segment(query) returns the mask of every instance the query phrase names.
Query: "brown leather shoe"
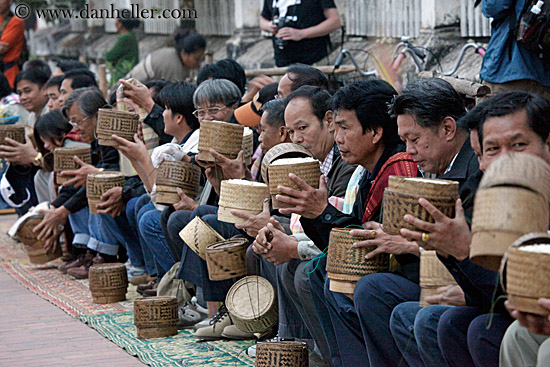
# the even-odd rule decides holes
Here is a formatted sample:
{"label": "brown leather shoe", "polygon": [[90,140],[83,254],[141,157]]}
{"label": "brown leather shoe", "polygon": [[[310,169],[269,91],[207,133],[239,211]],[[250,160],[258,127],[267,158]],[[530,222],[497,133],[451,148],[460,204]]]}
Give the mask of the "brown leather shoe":
{"label": "brown leather shoe", "polygon": [[155,279],[146,284],[142,284],[137,286],[137,292],[141,294],[146,290],[151,289],[154,287],[157,282],[157,280]]}
{"label": "brown leather shoe", "polygon": [[158,282],[155,281],[152,287],[149,289],[144,290],[142,294],[145,297],[156,297],[157,295]]}
{"label": "brown leather shoe", "polygon": [[86,254],[82,254],[80,255],[75,259],[74,260],[60,266],[58,268],[61,272],[66,274],[68,271],[68,269],[72,268],[79,267],[85,264],[85,263],[93,261],[94,255],[88,252]]}
{"label": "brown leather shoe", "polygon": [[129,282],[134,285],[139,286],[137,285],[147,284],[154,280],[158,279],[157,278],[156,276],[149,276],[146,272],[145,274],[137,276],[130,277]]}
{"label": "brown leather shoe", "polygon": [[[95,257],[88,261],[85,260],[82,265],[78,267],[74,267],[67,270],[67,274],[68,274],[78,279],[87,279],[88,277],[89,269],[92,265],[106,263],[102,256],[98,253]],[[87,253],[88,258],[93,255],[88,256],[89,254]]]}

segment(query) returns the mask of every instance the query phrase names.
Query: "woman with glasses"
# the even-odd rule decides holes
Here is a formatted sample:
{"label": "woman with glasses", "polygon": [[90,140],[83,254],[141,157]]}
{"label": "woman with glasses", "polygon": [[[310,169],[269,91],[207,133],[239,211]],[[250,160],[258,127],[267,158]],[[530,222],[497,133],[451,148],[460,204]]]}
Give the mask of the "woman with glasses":
{"label": "woman with glasses", "polygon": [[[75,90],[65,102],[61,112],[69,122],[82,137],[84,141],[90,142],[92,164],[87,164],[75,157],[75,161],[80,165],[80,169],[63,171],[60,175],[70,175],[76,177],[64,183],[57,197],[51,204],[52,208],[44,212],[44,219],[34,230],[39,234],[38,238],[45,241],[48,249],[54,245],[56,239],[69,218],[73,231],[77,234],[74,239],[73,248],[74,260],[60,267],[61,272],[67,272],[72,275],[82,277],[84,269],[87,277],[87,270],[93,261],[100,262],[113,259],[118,252],[118,245],[101,244],[93,232],[99,228],[92,225],[87,205],[86,192],[86,179],[88,174],[108,170],[119,170],[119,156],[117,150],[112,147],[98,145],[94,132],[99,108],[104,108],[107,104],[100,91],[96,88],[80,88]],[[45,146],[53,147],[60,142],[45,135]],[[79,270],[75,274],[69,273],[69,270],[75,271]],[[103,256],[96,256],[99,252]]]}

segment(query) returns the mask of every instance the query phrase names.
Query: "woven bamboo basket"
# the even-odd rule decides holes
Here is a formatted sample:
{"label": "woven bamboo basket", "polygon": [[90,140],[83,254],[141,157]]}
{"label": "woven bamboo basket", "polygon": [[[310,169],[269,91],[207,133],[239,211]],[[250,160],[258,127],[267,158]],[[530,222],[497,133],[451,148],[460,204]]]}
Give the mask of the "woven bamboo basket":
{"label": "woven bamboo basket", "polygon": [[134,324],[137,330],[137,337],[146,339],[153,338],[160,338],[177,335],[178,309],[176,297],[168,296],[170,297],[162,297],[142,298],[134,300]]}
{"label": "woven bamboo basket", "polygon": [[389,271],[389,254],[381,254],[376,256],[372,259],[367,260],[365,256],[377,247],[374,246],[365,248],[356,248],[352,245],[357,242],[369,239],[368,237],[353,237],[348,233],[354,228],[333,228],[330,233],[326,267],[327,275],[330,280],[330,291],[353,295],[356,283],[365,275],[369,274]]}
{"label": "woven bamboo basket", "polygon": [[253,133],[252,129],[246,127],[244,128],[243,137],[243,145],[242,143],[243,156],[246,165],[249,166],[252,164],[252,156],[254,152],[254,148]]}
{"label": "woven bamboo basket", "polygon": [[420,258],[420,285],[421,289],[420,298],[420,307],[424,307],[428,305],[428,303],[424,301],[425,297],[437,294],[437,288],[449,285],[456,285],[456,282],[446,267],[441,262],[438,258],[435,251],[422,251]]}
{"label": "woven bamboo basket", "polygon": [[278,304],[275,290],[271,284],[264,278],[257,276],[247,276],[234,284],[230,289],[227,294],[225,303],[228,310],[234,323],[240,330],[251,333],[262,333],[269,330],[278,323]]}
{"label": "woven bamboo basket", "polygon": [[4,139],[7,137],[20,143],[25,145],[25,127],[22,125],[0,125],[0,145],[4,145],[6,144]]}
{"label": "woven bamboo basket", "polygon": [[400,233],[400,229],[404,228],[412,230],[419,230],[403,220],[404,215],[409,214],[424,221],[434,223],[434,218],[417,202],[421,198],[425,198],[445,215],[449,217],[453,218],[455,214],[455,203],[458,198],[458,182],[445,180],[390,176],[388,186],[384,191],[383,206],[383,221],[384,231],[389,234],[396,235]]}
{"label": "woven bamboo basket", "polygon": [[110,189],[116,187],[123,187],[125,180],[123,174],[119,172],[109,171],[103,171],[105,172],[100,172],[89,174],[87,178],[86,192],[88,200],[89,210],[90,214],[97,214],[97,210],[96,205],[101,202],[101,196]]}
{"label": "woven bamboo basket", "polygon": [[120,145],[110,136],[115,135],[133,142],[134,140],[134,135],[138,132],[139,115],[134,113],[116,110],[114,109],[107,109],[99,108],[98,113],[96,132],[99,145],[110,146],[116,146]]}
{"label": "woven bamboo basket", "polygon": [[279,341],[277,342],[261,342],[257,343],[255,367],[309,367],[309,356],[307,344],[305,342],[291,341]]}
{"label": "woven bamboo basket", "polygon": [[72,170],[80,168],[79,164],[75,162],[73,157],[76,156],[84,162],[88,164],[92,164],[91,152],[90,147],[63,147],[54,149],[54,170],[56,173],[56,179],[58,184],[62,184],[74,178],[74,176],[60,176],[59,173],[65,170]]}
{"label": "woven bamboo basket", "polygon": [[89,287],[93,298],[93,302],[98,304],[113,303],[123,301],[126,299],[127,288],[128,286],[127,270],[123,263],[104,263],[104,264],[91,265],[89,272]]}
{"label": "woven bamboo basket", "polygon": [[511,186],[522,187],[538,193],[544,196],[550,202],[550,186],[546,183],[550,182],[550,165],[540,158],[530,154],[524,153],[514,153],[503,156],[492,162],[484,174],[479,187],[486,188],[501,186]]}
{"label": "woven bamboo basket", "polygon": [[243,140],[244,128],[242,125],[218,121],[203,121],[200,127],[198,149],[198,159],[207,162],[215,162],[215,158],[210,154],[209,149],[213,149],[222,155],[230,159],[235,159],[238,155],[239,151],[243,148]]}
{"label": "woven bamboo basket", "polygon": [[272,201],[272,205],[274,209],[293,207],[292,205],[280,202],[275,199],[276,195],[282,193],[276,188],[279,186],[283,186],[297,190],[301,190],[289,177],[289,173],[293,173],[304,181],[310,186],[317,188],[319,187],[319,179],[321,175],[319,161],[309,157],[307,158],[287,158],[279,159],[271,164],[269,167],[269,189]]}
{"label": "woven bamboo basket", "polygon": [[[524,312],[547,316],[550,311],[542,307],[538,303],[538,299],[542,297],[546,298],[550,298],[550,279],[547,274],[550,274],[550,235],[546,232],[539,233],[530,233],[520,237],[511,245],[502,261],[501,272],[501,281],[507,285],[503,287],[506,291],[510,307],[518,310]],[[528,249],[532,251],[525,251]]]}
{"label": "woven bamboo basket", "polygon": [[269,184],[268,169],[270,164],[279,159],[284,158],[299,158],[312,157],[311,152],[302,146],[298,144],[290,143],[281,143],[271,148],[264,156],[262,160],[261,169],[261,174],[264,182]]}
{"label": "woven bamboo basket", "polygon": [[207,247],[206,250],[206,257],[207,267],[209,275],[209,279],[213,281],[224,280],[242,276],[246,274],[245,255],[248,244],[248,240],[244,238],[237,238],[216,243]]}
{"label": "woven bamboo basket", "polygon": [[229,223],[242,223],[246,221],[239,217],[233,215],[230,211],[234,209],[242,211],[252,215],[256,215],[262,212],[264,200],[269,197],[269,187],[265,184],[251,181],[241,180],[223,180],[221,184],[218,213],[218,220]]}
{"label": "woven bamboo basket", "polygon": [[22,243],[31,263],[36,264],[44,264],[61,256],[62,255],[61,246],[57,246],[55,253],[47,253],[44,249],[44,241],[37,240],[38,233],[33,232],[33,229],[42,221],[43,217],[42,215],[38,216],[28,217],[19,227],[16,234]]}
{"label": "woven bamboo basket", "polygon": [[215,243],[226,240],[222,236],[203,220],[197,216],[182,229],[179,234],[180,237],[188,246],[192,250],[204,260],[206,260],[206,247]]}
{"label": "woven bamboo basket", "polygon": [[511,244],[522,235],[533,232],[543,232],[547,230],[550,216],[548,203],[543,196],[526,189],[514,187],[492,187],[478,190],[475,198],[472,225],[472,241],[470,247],[470,259],[475,263],[491,270],[499,270],[501,258]]}
{"label": "woven bamboo basket", "polygon": [[177,192],[177,188],[181,188],[186,195],[193,199],[195,199],[198,193],[200,182],[201,171],[199,167],[193,164],[180,161],[163,161],[160,165],[158,170],[156,179],[157,199],[156,198],[157,203],[162,204],[171,205],[180,201],[180,197]]}

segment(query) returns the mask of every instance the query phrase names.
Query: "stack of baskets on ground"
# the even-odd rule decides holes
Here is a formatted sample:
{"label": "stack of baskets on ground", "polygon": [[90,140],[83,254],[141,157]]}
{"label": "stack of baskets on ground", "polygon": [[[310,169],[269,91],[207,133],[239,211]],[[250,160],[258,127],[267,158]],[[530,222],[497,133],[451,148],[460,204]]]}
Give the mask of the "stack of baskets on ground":
{"label": "stack of baskets on ground", "polygon": [[242,276],[246,274],[245,256],[248,245],[248,240],[244,238],[237,238],[219,242],[211,245],[206,248],[206,257],[207,267],[209,275],[209,279],[213,281],[226,280]]}
{"label": "stack of baskets on ground", "polygon": [[137,338],[159,338],[177,335],[178,310],[176,297],[157,297],[136,299],[134,302],[134,321],[137,331]]}
{"label": "stack of baskets on ground", "polygon": [[16,141],[22,144],[25,144],[25,127],[21,125],[0,125],[0,145],[6,145],[5,139],[6,137]]}
{"label": "stack of baskets on ground", "polygon": [[220,221],[231,223],[242,223],[246,220],[231,214],[231,210],[238,210],[251,215],[256,215],[262,212],[264,200],[269,197],[269,189],[267,185],[259,182],[243,180],[225,180],[221,182],[219,204],[217,216]]}
{"label": "stack of baskets on ground", "polygon": [[420,307],[428,306],[428,304],[425,300],[425,297],[437,294],[437,288],[452,285],[458,285],[448,270],[438,258],[435,251],[422,251],[420,257],[420,285],[421,289],[420,298]]}
{"label": "stack of baskets on ground", "polygon": [[272,367],[276,366],[285,367],[309,367],[309,356],[307,344],[305,342],[291,341],[280,341],[276,342],[261,342],[257,343],[255,367]]}
{"label": "stack of baskets on ground", "polygon": [[301,179],[307,184],[316,189],[319,187],[319,181],[321,174],[319,161],[310,157],[305,158],[285,158],[279,159],[270,164],[268,173],[269,179],[269,191],[272,201],[272,205],[274,209],[293,207],[294,206],[276,200],[276,195],[281,194],[277,187],[279,186],[283,186],[297,190],[301,188],[289,178],[289,174],[292,173]]}
{"label": "stack of baskets on ground", "polygon": [[156,179],[156,191],[157,193],[156,202],[160,204],[172,205],[182,200],[177,192],[177,188],[181,188],[184,193],[191,199],[195,199],[198,193],[201,171],[199,167],[193,164],[180,161],[163,161],[159,166]]}
{"label": "stack of baskets on ground", "polygon": [[506,291],[510,307],[518,310],[524,312],[547,316],[550,312],[549,310],[542,307],[538,304],[538,299],[542,297],[546,298],[550,298],[550,279],[547,274],[550,274],[550,236],[547,231],[539,233],[531,233],[520,237],[511,245],[503,259],[501,271],[501,280],[505,280],[503,287]]}
{"label": "stack of baskets on ground", "polygon": [[235,159],[238,155],[239,151],[243,149],[243,141],[244,127],[239,124],[235,124],[218,121],[202,121],[201,124],[199,133],[198,154],[197,158],[202,161],[209,162],[215,162],[215,158],[208,150],[212,149],[229,159]]}
{"label": "stack of baskets on ground", "polygon": [[458,198],[458,182],[445,180],[394,176],[390,176],[388,185],[384,192],[383,205],[383,221],[384,231],[389,234],[395,235],[399,235],[401,228],[413,230],[419,229],[404,221],[403,217],[408,214],[427,222],[434,223],[434,218],[417,202],[421,198],[425,198],[445,215],[449,217],[453,218],[455,214],[455,203]]}
{"label": "stack of baskets on ground", "polygon": [[120,144],[110,137],[116,135],[132,142],[134,141],[134,135],[138,132],[139,114],[111,109],[99,108],[98,113],[96,132],[99,145],[112,146],[117,146]]}
{"label": "stack of baskets on ground", "polygon": [[27,216],[20,225],[16,233],[17,237],[23,244],[31,263],[36,264],[44,264],[61,256],[62,255],[61,246],[56,246],[53,253],[46,252],[44,248],[45,242],[37,239],[39,232],[33,232],[33,229],[44,219],[43,215],[35,215],[27,214]]}
{"label": "stack of baskets on ground", "polygon": [[256,276],[247,276],[234,284],[227,293],[225,304],[235,325],[242,331],[250,333],[263,333],[271,330],[278,322],[278,306],[276,292],[272,285],[264,278]]}
{"label": "stack of baskets on ground", "polygon": [[89,272],[89,287],[93,298],[93,302],[99,304],[111,303],[123,301],[127,298],[126,297],[128,282],[126,266],[120,263],[105,263],[103,264],[91,265]]}
{"label": "stack of baskets on ground", "polygon": [[269,150],[264,156],[261,163],[261,172],[262,178],[265,183],[269,183],[269,179],[268,172],[270,164],[279,159],[286,158],[299,158],[312,157],[311,152],[302,146],[298,144],[290,143],[282,143],[276,145]]}
{"label": "stack of baskets on ground", "polygon": [[58,184],[62,184],[74,178],[74,176],[61,176],[59,175],[61,171],[70,170],[75,170],[80,168],[81,166],[74,160],[74,156],[78,157],[81,161],[88,164],[92,164],[91,151],[90,146],[84,146],[80,147],[66,147],[56,148],[54,151],[54,171],[56,174],[56,180]]}
{"label": "stack of baskets on ground", "polygon": [[179,236],[188,246],[192,250],[204,260],[206,260],[206,249],[208,246],[224,240],[222,236],[200,217],[197,216],[191,221],[180,231]]}
{"label": "stack of baskets on ground", "polygon": [[522,235],[533,232],[545,232],[548,228],[550,213],[549,207],[550,191],[550,166],[543,160],[532,155],[523,153],[504,156],[493,162],[486,171],[481,181],[475,198],[472,225],[472,240],[470,248],[470,257],[473,262],[492,270],[498,270],[502,256],[511,244]]}
{"label": "stack of baskets on ground", "polygon": [[90,214],[97,214],[97,209],[96,205],[101,202],[101,196],[110,189],[116,187],[122,187],[125,181],[123,173],[111,171],[103,171],[105,172],[100,172],[88,174],[86,188],[86,192],[88,200],[89,210]]}
{"label": "stack of baskets on ground", "polygon": [[371,259],[367,260],[365,257],[368,253],[376,248],[376,246],[366,247],[353,247],[354,243],[373,238],[361,237],[353,237],[348,233],[354,228],[333,228],[330,233],[326,270],[327,270],[327,275],[330,280],[330,290],[336,292],[353,295],[356,284],[364,275],[375,273],[389,271],[389,254],[380,254]]}

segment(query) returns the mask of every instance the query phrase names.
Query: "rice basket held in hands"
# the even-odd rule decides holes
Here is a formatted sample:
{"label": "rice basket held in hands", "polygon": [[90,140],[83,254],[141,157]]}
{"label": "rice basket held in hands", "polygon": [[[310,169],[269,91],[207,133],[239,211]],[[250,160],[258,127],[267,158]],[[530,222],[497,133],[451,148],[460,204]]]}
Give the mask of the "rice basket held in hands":
{"label": "rice basket held in hands", "polygon": [[348,233],[354,228],[333,228],[330,233],[326,270],[327,270],[327,275],[330,280],[330,290],[334,292],[338,292],[352,295],[357,282],[364,276],[369,274],[389,271],[389,254],[380,254],[371,259],[366,260],[365,256],[370,252],[376,248],[376,246],[356,248],[352,246],[354,243],[374,238],[372,237],[353,237]]}
{"label": "rice basket held in hands", "polygon": [[261,169],[261,174],[264,182],[268,184],[269,180],[268,173],[269,165],[275,161],[282,158],[299,158],[312,157],[312,153],[301,145],[292,143],[282,143],[276,145],[269,150],[264,156],[262,160]]}
{"label": "rice basket held in hands", "polygon": [[548,309],[541,307],[538,303],[538,298],[550,298],[550,279],[548,275],[550,274],[550,235],[546,232],[527,234],[519,238],[511,245],[502,261],[501,272],[501,281],[506,284],[505,289],[510,307],[523,312],[536,314],[546,317],[550,312]]}
{"label": "rice basket held in hands", "polygon": [[264,278],[257,276],[248,276],[236,282],[230,289],[227,294],[225,303],[228,310],[234,323],[240,330],[251,333],[263,333],[269,330],[278,323],[278,304],[275,290],[271,284]]}
{"label": "rice basket held in hands", "polygon": [[293,207],[294,206],[279,201],[274,198],[278,194],[282,194],[277,188],[277,186],[283,186],[297,190],[301,190],[289,177],[289,173],[293,173],[307,184],[315,189],[319,188],[319,181],[321,174],[319,161],[312,158],[309,157],[305,158],[285,158],[279,159],[269,165],[269,188],[274,209]]}
{"label": "rice basket held in hands", "polygon": [[231,212],[232,209],[239,210],[251,215],[256,215],[262,212],[264,200],[269,197],[269,189],[267,185],[262,183],[244,180],[235,180],[225,180],[221,182],[219,205],[218,212],[218,220],[229,223],[242,223],[246,221],[245,219],[235,216]]}
{"label": "rice basket held in hands", "polygon": [[28,216],[19,227],[16,233],[17,237],[22,243],[31,263],[34,264],[44,264],[61,256],[62,255],[61,246],[57,246],[55,252],[51,253],[47,253],[44,249],[44,241],[38,240],[39,232],[33,232],[33,229],[44,219],[43,215]]}
{"label": "rice basket held in hands", "polygon": [[237,238],[224,241],[211,245],[206,248],[206,257],[207,267],[209,275],[209,279],[213,281],[224,280],[238,277],[246,275],[245,255],[248,244],[248,240],[244,238]]}
{"label": "rice basket held in hands", "polygon": [[257,345],[255,367],[309,367],[309,354],[307,345],[305,342],[293,341],[280,341],[276,342],[258,342]]}
{"label": "rice basket held in hands", "polygon": [[123,301],[126,299],[127,287],[128,285],[127,270],[123,263],[104,263],[91,266],[89,272],[89,287],[93,298],[93,302],[98,304],[113,303]]}
{"label": "rice basket held in hands", "polygon": [[197,159],[207,162],[215,162],[215,158],[210,154],[209,150],[212,149],[229,159],[235,159],[238,155],[239,151],[243,148],[243,142],[244,128],[242,125],[218,121],[202,121],[201,124],[199,133],[198,154]]}
{"label": "rice basket held in hands", "polygon": [[134,325],[136,326],[138,338],[159,338],[177,335],[178,310],[176,297],[156,297],[136,299],[134,302]]}
{"label": "rice basket held in hands", "polygon": [[125,179],[122,173],[111,171],[105,171],[89,174],[87,178],[86,191],[88,200],[89,210],[90,214],[97,214],[97,210],[96,205],[101,202],[101,196],[110,189],[116,187],[121,187],[124,185]]}
{"label": "rice basket held in hands", "polygon": [[526,189],[517,187],[500,186],[488,188],[478,189],[475,197],[472,224],[472,239],[470,247],[470,259],[475,263],[491,270],[499,270],[501,258],[511,244],[522,235],[533,232],[543,232],[547,230],[550,216],[548,201],[542,195]]}
{"label": "rice basket held in hands", "polygon": [[243,138],[242,151],[243,149],[243,157],[247,166],[250,166],[252,163],[252,157],[254,153],[254,146],[253,133],[252,129],[248,128],[249,127],[244,127]]}
{"label": "rice basket held in hands", "polygon": [[404,221],[403,217],[408,214],[427,222],[434,223],[434,218],[417,202],[421,198],[425,198],[440,211],[445,215],[451,218],[455,217],[455,204],[458,197],[458,182],[446,180],[411,177],[389,176],[388,187],[384,190],[383,207],[383,227],[385,232],[389,234],[396,235],[400,234],[400,229],[405,228],[415,231],[420,230]]}
{"label": "rice basket held in hands", "polygon": [[437,294],[437,288],[449,285],[456,285],[456,282],[448,270],[438,258],[435,251],[422,251],[420,254],[420,285],[421,289],[420,300],[420,307],[424,307],[429,304],[423,298]]}
{"label": "rice basket held in hands", "polygon": [[0,145],[6,145],[5,138],[9,138],[18,142],[24,145],[26,141],[25,138],[25,127],[22,125],[0,125]]}
{"label": "rice basket held in hands", "polygon": [[116,135],[129,141],[134,142],[134,135],[138,132],[139,114],[111,109],[107,109],[99,108],[98,113],[96,132],[99,145],[110,146],[117,146],[120,144],[111,138],[112,135]]}
{"label": "rice basket held in hands", "polygon": [[77,156],[83,162],[88,164],[92,164],[91,151],[90,147],[62,147],[54,149],[54,170],[56,174],[56,179],[58,184],[62,184],[72,179],[75,176],[60,176],[59,173],[65,170],[72,170],[79,169],[80,165],[74,161],[74,156]]}
{"label": "rice basket held in hands", "polygon": [[160,165],[158,169],[156,180],[157,197],[156,202],[160,204],[172,205],[180,201],[181,199],[177,192],[177,188],[181,188],[186,195],[192,199],[195,199],[198,193],[200,182],[201,171],[199,167],[190,163],[179,161],[163,161]]}
{"label": "rice basket held in hands", "polygon": [[197,216],[191,221],[180,231],[179,236],[188,246],[192,250],[204,260],[206,260],[206,247],[215,243],[226,240],[222,236],[203,220]]}

